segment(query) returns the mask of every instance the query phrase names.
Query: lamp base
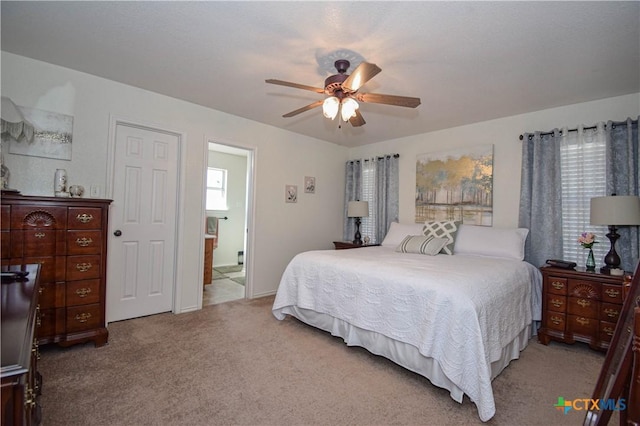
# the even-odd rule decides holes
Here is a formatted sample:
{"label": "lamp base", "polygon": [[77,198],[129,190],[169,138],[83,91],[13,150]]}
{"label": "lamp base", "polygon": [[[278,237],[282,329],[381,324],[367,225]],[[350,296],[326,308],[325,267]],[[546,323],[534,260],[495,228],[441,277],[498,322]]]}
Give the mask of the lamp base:
{"label": "lamp base", "polygon": [[354,237],[353,244],[358,245],[362,245],[363,243],[362,239],[361,238],[361,234],[359,228],[361,223],[361,219],[357,216],[355,221],[356,227],[356,231]]}
{"label": "lamp base", "polygon": [[604,259],[605,265],[600,269],[600,273],[610,275],[611,269],[617,269],[621,262],[621,260],[615,249],[615,245],[620,236],[617,232],[616,226],[612,225],[609,227],[609,231],[606,235],[610,242],[610,250],[606,255]]}

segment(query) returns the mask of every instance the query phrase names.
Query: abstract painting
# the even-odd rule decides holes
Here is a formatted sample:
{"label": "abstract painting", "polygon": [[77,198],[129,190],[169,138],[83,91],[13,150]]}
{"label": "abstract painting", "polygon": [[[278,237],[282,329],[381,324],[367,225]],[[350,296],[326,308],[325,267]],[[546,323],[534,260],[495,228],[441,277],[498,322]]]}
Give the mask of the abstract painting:
{"label": "abstract painting", "polygon": [[34,140],[31,142],[11,140],[9,152],[13,154],[50,158],[65,160],[71,160],[72,146],[73,116],[32,108],[18,106],[25,119],[31,123],[34,127]]}
{"label": "abstract painting", "polygon": [[415,222],[420,223],[427,221],[458,220],[465,224],[492,226],[493,145],[481,146],[434,153],[421,154],[417,156],[416,171]]}

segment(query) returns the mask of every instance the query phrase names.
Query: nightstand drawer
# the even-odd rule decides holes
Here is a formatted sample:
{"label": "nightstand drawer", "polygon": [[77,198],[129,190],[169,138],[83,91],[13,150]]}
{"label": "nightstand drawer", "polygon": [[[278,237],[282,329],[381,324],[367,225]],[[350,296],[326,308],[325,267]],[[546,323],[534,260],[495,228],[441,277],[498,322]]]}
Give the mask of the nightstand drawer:
{"label": "nightstand drawer", "polygon": [[575,334],[583,336],[589,336],[589,337],[597,335],[599,330],[599,321],[596,319],[582,316],[572,315],[567,315],[567,331],[571,334]]}
{"label": "nightstand drawer", "polygon": [[623,305],[619,305],[607,303],[601,303],[600,315],[599,317],[601,321],[609,321],[615,324],[618,320],[622,306]]}
{"label": "nightstand drawer", "polygon": [[567,295],[567,288],[568,280],[567,278],[563,278],[552,276],[550,276],[548,280],[549,281],[548,292],[554,294]]}
{"label": "nightstand drawer", "polygon": [[564,313],[560,313],[552,312],[546,317],[546,321],[544,323],[545,327],[553,330],[564,331],[565,327],[566,320],[566,316]]}
{"label": "nightstand drawer", "polygon": [[616,326],[616,323],[601,321],[600,324],[600,338],[601,340],[606,342],[610,342],[614,334]]}
{"label": "nightstand drawer", "polygon": [[551,311],[558,312],[562,312],[562,313],[566,312],[566,307],[567,303],[566,301],[566,297],[554,294],[546,294],[546,304],[547,308]]}
{"label": "nightstand drawer", "polygon": [[600,283],[587,281],[583,280],[576,280],[570,279],[568,285],[568,295],[576,297],[576,298],[600,300],[601,287]]}
{"label": "nightstand drawer", "polygon": [[599,317],[598,313],[599,313],[600,304],[598,300],[582,297],[578,298],[574,297],[569,297],[567,304],[567,312],[574,315],[597,319]]}
{"label": "nightstand drawer", "polygon": [[101,317],[100,304],[92,304],[90,305],[86,305],[67,308],[67,312],[66,321],[67,325],[66,330],[68,333],[93,329],[99,326],[101,322]]}
{"label": "nightstand drawer", "polygon": [[614,285],[602,284],[602,300],[605,302],[616,303],[623,304],[622,287],[619,285]]}

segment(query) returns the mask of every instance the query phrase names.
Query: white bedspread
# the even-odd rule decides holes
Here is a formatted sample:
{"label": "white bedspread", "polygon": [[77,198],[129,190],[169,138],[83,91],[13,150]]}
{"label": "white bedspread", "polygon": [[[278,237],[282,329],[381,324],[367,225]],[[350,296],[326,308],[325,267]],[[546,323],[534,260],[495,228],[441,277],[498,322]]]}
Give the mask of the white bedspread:
{"label": "white bedspread", "polygon": [[284,272],[273,306],[273,314],[280,320],[285,318],[284,308],[294,306],[330,315],[363,329],[376,332],[393,339],[415,346],[423,356],[434,358],[448,378],[467,394],[477,407],[480,419],[487,422],[496,412],[491,383],[491,362],[500,360],[503,348],[534,320],[540,320],[541,308],[541,275],[533,265],[522,261],[474,256],[448,255],[429,256],[396,252],[390,247],[369,247],[360,249],[316,251],[301,253],[292,260]]}

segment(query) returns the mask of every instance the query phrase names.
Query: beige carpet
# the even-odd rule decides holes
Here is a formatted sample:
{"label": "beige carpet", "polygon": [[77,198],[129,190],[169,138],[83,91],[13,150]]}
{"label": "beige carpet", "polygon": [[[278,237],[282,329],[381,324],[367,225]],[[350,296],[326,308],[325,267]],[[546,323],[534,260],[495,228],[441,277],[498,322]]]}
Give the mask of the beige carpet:
{"label": "beige carpet", "polygon": [[[42,402],[44,426],[61,425],[377,425],[458,425],[481,424],[474,405],[466,398],[462,405],[454,402],[446,391],[435,387],[424,378],[401,368],[360,348],[349,348],[341,340],[292,319],[277,321],[270,312],[273,296],[251,301],[244,300],[206,307],[201,311],[179,315],[163,314],[109,324],[110,344],[97,349],[90,344],[63,349],[50,346],[43,348],[40,370],[44,378]],[[559,395],[567,399],[590,398],[604,355],[579,344],[571,346],[553,343],[547,347],[532,339],[526,350],[493,383],[498,414],[487,424],[496,425],[576,425],[582,423],[584,412],[572,411],[565,415],[553,408]]]}

